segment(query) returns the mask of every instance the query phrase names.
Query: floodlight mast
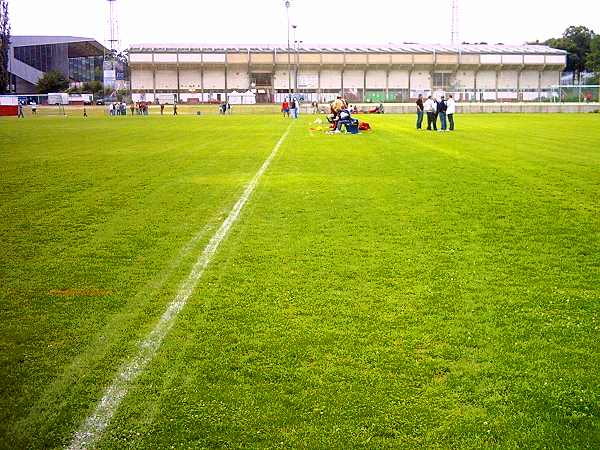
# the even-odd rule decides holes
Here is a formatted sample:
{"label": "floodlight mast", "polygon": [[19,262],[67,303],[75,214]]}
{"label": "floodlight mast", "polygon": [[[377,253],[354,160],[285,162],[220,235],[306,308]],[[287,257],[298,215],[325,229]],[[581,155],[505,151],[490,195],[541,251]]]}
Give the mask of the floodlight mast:
{"label": "floodlight mast", "polygon": [[451,22],[452,20],[451,27],[451,45],[459,45],[459,16],[458,12],[459,8],[458,4],[458,0],[452,0],[452,17]]}
{"label": "floodlight mast", "polygon": [[115,10],[115,4],[116,0],[107,0],[109,4],[109,24],[110,34],[109,43],[111,51],[116,50],[117,48],[118,39],[116,35],[117,33],[116,19]]}
{"label": "floodlight mast", "polygon": [[289,96],[288,101],[292,102],[291,101],[292,92],[291,87],[291,61],[290,50],[291,52],[290,45],[290,14],[289,16],[290,0],[285,0],[285,4],[287,16],[287,46],[288,68],[288,94]]}

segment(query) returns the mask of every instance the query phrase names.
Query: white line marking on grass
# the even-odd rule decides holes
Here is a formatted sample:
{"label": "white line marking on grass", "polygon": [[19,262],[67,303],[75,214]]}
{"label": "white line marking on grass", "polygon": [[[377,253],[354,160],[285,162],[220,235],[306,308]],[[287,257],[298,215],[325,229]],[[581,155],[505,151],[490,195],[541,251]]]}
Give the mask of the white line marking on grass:
{"label": "white line marking on grass", "polygon": [[84,422],[80,428],[75,434],[68,448],[73,450],[84,449],[94,446],[108,425],[120,403],[127,394],[130,386],[154,357],[166,335],[172,327],[178,314],[186,304],[219,246],[239,217],[241,211],[256,188],[262,176],[269,166],[287,137],[292,126],[292,122],[276,144],[271,153],[247,186],[228,216],[211,239],[194,265],[190,273],[179,289],[177,294],[164,313],[155,327],[145,339],[140,343],[138,353],[129,361],[122,366],[93,412]]}

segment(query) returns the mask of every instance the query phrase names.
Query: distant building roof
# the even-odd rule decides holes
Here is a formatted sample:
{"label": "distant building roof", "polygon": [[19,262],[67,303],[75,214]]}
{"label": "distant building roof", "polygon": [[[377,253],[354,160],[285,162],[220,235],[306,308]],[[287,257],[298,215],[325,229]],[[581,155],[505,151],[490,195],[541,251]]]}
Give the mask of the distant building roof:
{"label": "distant building roof", "polygon": [[43,45],[69,44],[69,56],[78,56],[101,55],[109,51],[106,47],[94,39],[93,38],[66,36],[11,36],[11,47],[19,47]]}
{"label": "distant building roof", "polygon": [[[460,45],[422,44],[409,43],[405,44],[373,45],[312,45],[306,44],[299,47],[297,51],[316,53],[451,53],[480,54],[549,54],[564,55],[568,52],[541,45],[465,44]],[[288,46],[264,44],[244,45],[192,44],[136,44],[129,47],[129,52],[153,52],[157,51],[170,52],[244,52],[248,51],[257,53],[264,52],[286,52]]]}

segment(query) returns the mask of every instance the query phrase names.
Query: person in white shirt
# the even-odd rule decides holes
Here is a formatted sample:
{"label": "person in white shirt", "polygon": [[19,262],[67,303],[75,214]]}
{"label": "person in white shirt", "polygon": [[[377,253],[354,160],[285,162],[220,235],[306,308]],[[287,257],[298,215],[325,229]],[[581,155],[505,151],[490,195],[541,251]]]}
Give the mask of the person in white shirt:
{"label": "person in white shirt", "polygon": [[449,95],[449,97],[447,101],[447,116],[449,123],[449,131],[454,131],[454,115],[456,111],[456,106],[454,98],[453,100],[453,95]]}
{"label": "person in white shirt", "polygon": [[437,131],[437,126],[435,118],[436,109],[436,105],[434,101],[430,95],[424,103],[424,111],[427,115],[427,121],[428,125],[427,130],[430,131],[432,130],[432,125],[434,131]]}
{"label": "person in white shirt", "polygon": [[33,115],[37,115],[37,103],[34,101],[33,101],[30,103],[32,112]]}

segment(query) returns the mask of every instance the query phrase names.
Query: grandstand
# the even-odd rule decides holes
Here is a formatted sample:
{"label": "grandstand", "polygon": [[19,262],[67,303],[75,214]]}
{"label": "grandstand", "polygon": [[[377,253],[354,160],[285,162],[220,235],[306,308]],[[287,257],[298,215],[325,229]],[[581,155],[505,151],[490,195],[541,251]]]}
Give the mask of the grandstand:
{"label": "grandstand", "polygon": [[129,47],[132,92],[135,97],[152,101],[160,94],[175,94],[180,102],[199,103],[223,101],[227,96],[251,91],[257,103],[279,102],[292,91],[302,96],[305,101],[328,101],[341,93],[352,102],[405,102],[432,92],[452,92],[462,101],[535,101],[548,100],[553,94],[552,86],[560,85],[560,75],[566,64],[567,52],[540,45],[524,45],[520,46],[471,44],[456,46],[411,44],[379,46],[302,46],[289,52],[286,46],[255,45],[196,45],[140,44]]}

